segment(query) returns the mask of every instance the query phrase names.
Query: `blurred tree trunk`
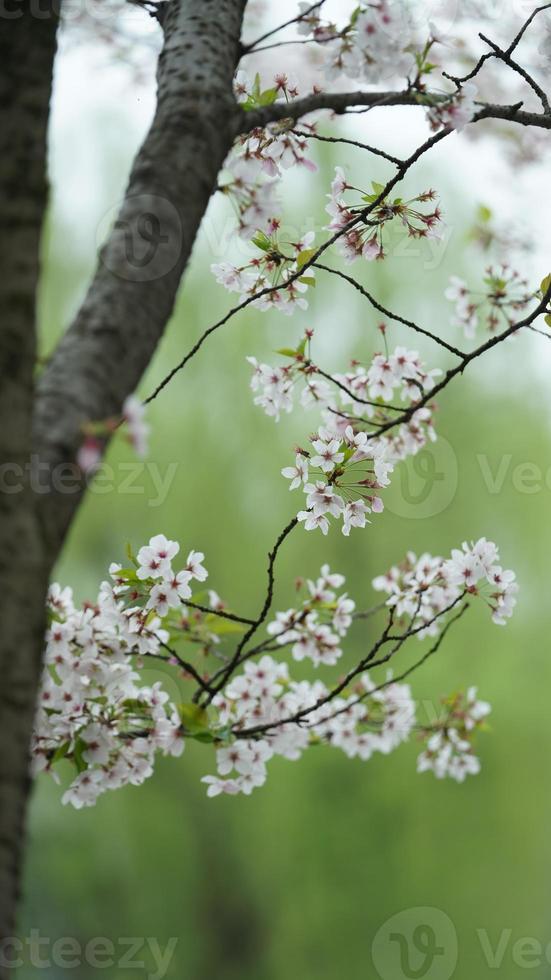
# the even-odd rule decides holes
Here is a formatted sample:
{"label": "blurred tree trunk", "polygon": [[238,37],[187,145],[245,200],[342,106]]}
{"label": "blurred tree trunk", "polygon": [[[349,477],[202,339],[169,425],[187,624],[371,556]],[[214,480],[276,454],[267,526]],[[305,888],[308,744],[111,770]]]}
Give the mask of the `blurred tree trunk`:
{"label": "blurred tree trunk", "polygon": [[36,337],[36,292],[39,273],[40,236],[47,199],[46,139],[57,23],[53,8],[41,3],[38,17],[36,4],[29,0],[4,7],[0,33],[0,531],[0,937],[12,935],[20,874],[25,806],[29,788],[28,749],[44,632],[44,596],[47,579],[47,563],[29,482]]}
{"label": "blurred tree trunk", "polygon": [[[0,445],[3,466],[0,471],[0,743],[0,938],[13,935],[24,835],[24,817],[29,788],[28,748],[40,671],[46,582],[86,488],[83,480],[79,493],[64,493],[54,476],[69,464],[74,467],[84,422],[117,415],[148,365],[163,334],[202,219],[216,185],[219,171],[239,129],[242,114],[233,97],[232,79],[240,54],[240,36],[245,0],[168,0],[164,22],[165,41],[158,65],[158,104],[152,126],[134,163],[120,215],[100,255],[98,266],[84,303],[34,389],[35,349],[35,309],[40,231],[47,196],[45,144],[55,39],[55,20],[43,3],[14,2],[14,18],[2,24],[0,35],[2,66],[0,126],[3,153],[0,158],[0,205],[4,227],[0,255]],[[32,488],[31,458],[41,483],[37,492]]]}

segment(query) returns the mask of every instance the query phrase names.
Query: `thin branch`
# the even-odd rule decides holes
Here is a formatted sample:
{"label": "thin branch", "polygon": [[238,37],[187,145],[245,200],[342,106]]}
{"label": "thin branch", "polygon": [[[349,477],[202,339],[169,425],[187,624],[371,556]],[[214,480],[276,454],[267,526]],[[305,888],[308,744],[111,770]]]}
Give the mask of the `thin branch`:
{"label": "thin branch", "polygon": [[255,621],[234,614],[221,609],[216,609],[199,604],[188,600],[184,600],[183,604],[188,607],[196,609],[204,613],[212,615],[234,622],[247,625],[253,625]]}
{"label": "thin branch", "polygon": [[[325,720],[332,720],[348,710],[355,705],[360,703],[368,697],[381,691],[394,684],[400,683],[425,664],[438,650],[442,644],[446,635],[451,628],[465,613],[469,607],[469,603],[467,601],[456,615],[449,620],[442,630],[438,638],[431,648],[414,664],[400,674],[388,679],[377,686],[370,691],[367,691],[358,697],[355,701],[336,711]],[[387,655],[379,660],[370,664],[371,670],[388,662],[392,654],[391,650],[391,654]]]}
{"label": "thin branch", "polygon": [[319,44],[327,43],[330,41],[338,39],[339,35],[336,35],[317,40],[316,38],[303,38],[285,41],[281,41],[255,48],[250,50],[248,49],[243,52],[243,56],[246,56],[250,54],[255,54],[288,46]]}
{"label": "thin branch", "polygon": [[346,281],[364,296],[371,304],[376,309],[385,316],[410,328],[416,332],[427,337],[446,349],[457,357],[463,359],[465,355],[462,351],[421,327],[418,324],[388,310],[381,304],[355,279],[342,271],[328,267],[321,263],[316,262],[314,267],[336,276]]}
{"label": "thin branch", "polygon": [[446,78],[455,83],[459,89],[462,85],[462,84],[471,80],[477,76],[486,62],[494,58],[496,56],[492,53],[485,53],[480,58],[472,70],[464,76],[454,76],[445,71],[442,71],[442,75]]}
{"label": "thin branch", "polygon": [[[452,81],[459,87],[464,83],[471,80],[477,76],[486,62],[498,56],[496,50],[503,61],[516,70],[520,67],[515,63],[511,61],[510,57],[517,47],[526,32],[538,14],[546,10],[551,8],[550,2],[535,9],[527,19],[520,30],[507,49],[504,52],[482,34],[479,34],[482,40],[489,44],[495,50],[481,56],[475,66],[469,73],[462,77],[454,76],[446,72],[441,73],[447,78]],[[533,80],[526,79],[531,85]]]}
{"label": "thin branch", "polygon": [[539,304],[529,315],[513,324],[500,334],[494,336],[469,354],[465,355],[461,363],[446,372],[442,380],[430,389],[420,400],[404,411],[403,415],[385,425],[373,434],[378,437],[382,434],[398,425],[408,422],[418,410],[426,405],[448,385],[450,381],[458,375],[463,373],[465,369],[470,363],[520,330],[531,326],[538,316],[545,312],[551,299],[551,285]]}
{"label": "thin branch", "polygon": [[368,609],[363,611],[355,612],[352,615],[353,620],[365,620],[370,618],[377,613],[387,608],[387,600],[385,600],[380,603]]}
{"label": "thin branch", "polygon": [[217,672],[211,679],[211,685],[215,678],[221,675],[220,679],[213,689],[208,701],[212,700],[212,696],[222,688],[240,662],[241,655],[246,645],[265,621],[272,604],[275,584],[274,571],[275,564],[280,548],[286,539],[298,524],[298,518],[294,517],[281,532],[268,556],[268,565],[267,574],[268,578],[266,595],[259,615],[244,635],[238,645],[232,658],[226,667]]}
{"label": "thin branch", "polygon": [[[210,684],[201,676],[192,664],[181,657],[177,651],[163,641],[159,641],[161,646],[169,653],[171,657],[175,659],[180,667],[193,678],[203,691],[208,694],[211,690]],[[137,657],[144,656],[144,654],[136,654]],[[166,658],[160,658],[165,662],[166,662]]]}
{"label": "thin branch", "polygon": [[346,144],[364,150],[381,157],[398,166],[402,165],[404,161],[390,154],[385,151],[366,143],[342,137],[333,137],[325,136],[315,133],[310,133],[300,130],[292,130],[294,135],[327,143],[338,144]]}
{"label": "thin branch", "polygon": [[389,404],[382,404],[378,402],[361,398],[343,383],[332,375],[326,372],[313,363],[312,365],[318,374],[333,384],[344,392],[356,403],[371,406],[382,410],[385,409],[401,412],[403,411],[403,406],[396,406]]}
{"label": "thin branch", "polygon": [[[447,607],[437,613],[434,617],[415,629],[411,629],[397,638],[391,638],[390,631],[394,622],[395,607],[390,608],[389,620],[381,636],[371,649],[368,655],[349,671],[343,679],[323,697],[318,699],[316,703],[308,707],[300,709],[292,715],[285,718],[239,730],[234,731],[234,735],[238,738],[247,738],[258,735],[289,724],[299,724],[309,715],[323,707],[339,696],[362,671],[387,663],[411,637],[428,628],[439,619],[449,613],[463,598],[463,593]],[[383,646],[392,639],[396,641],[391,651],[381,659],[375,660],[376,655]],[[444,628],[439,639],[440,643],[450,627],[460,616],[455,616]],[[350,708],[349,704],[328,717],[334,717]],[[367,692],[352,703],[356,704],[374,692]],[[462,612],[469,606],[467,602]]]}
{"label": "thin branch", "polygon": [[397,157],[392,156],[392,154],[378,148],[367,143],[362,143],[358,140],[353,140],[347,139],[343,136],[322,136],[318,133],[307,133],[300,129],[292,129],[291,132],[296,136],[300,136],[310,140],[317,140],[321,143],[343,143],[347,146],[354,146],[361,150],[367,150],[368,153],[372,153],[379,157],[382,157],[390,163],[395,163],[397,167],[401,167],[404,161]]}
{"label": "thin branch", "polygon": [[548,9],[551,9],[551,3],[548,2],[534,9],[516,36],[511,43],[506,52],[507,55],[511,55],[519,44],[528,29],[536,17],[542,12]]}
{"label": "thin branch", "polygon": [[243,47],[242,54],[245,55],[251,53],[256,49],[258,45],[279,33],[288,27],[305,20],[313,11],[322,7],[326,0],[317,0],[317,2],[313,3],[307,10],[273,29],[260,36],[254,41]]}
{"label": "thin branch", "polygon": [[390,192],[403,178],[408,171],[422,156],[450,134],[453,130],[443,129],[419,146],[410,157],[402,163],[395,176],[389,181],[375,200],[358,213],[345,225],[324,242],[304,264],[283,283],[273,286],[268,286],[249,296],[227,312],[225,316],[205,330],[196,343],[180,362],[172,369],[145,400],[144,406],[153,401],[170,382],[189,362],[201,348],[207,339],[237,314],[261,298],[287,288],[292,283],[304,276],[305,272],[317,262],[320,256],[342,236],[359,223],[364,221],[384,200]]}
{"label": "thin branch", "polygon": [[[462,607],[459,612],[448,621],[442,630],[437,640],[429,650],[414,664],[391,680],[387,680],[374,689],[373,693],[380,691],[394,683],[398,683],[404,680],[423,665],[431,657],[437,652],[448,632],[457,621],[465,614],[469,607],[469,602],[466,602]],[[376,665],[372,663],[372,669]]]}
{"label": "thin branch", "polygon": [[496,58],[502,61],[523,78],[536,94],[541,101],[544,113],[549,114],[551,110],[547,94],[528,72],[496,44],[490,39],[483,34],[479,33],[480,38],[493,49]]}

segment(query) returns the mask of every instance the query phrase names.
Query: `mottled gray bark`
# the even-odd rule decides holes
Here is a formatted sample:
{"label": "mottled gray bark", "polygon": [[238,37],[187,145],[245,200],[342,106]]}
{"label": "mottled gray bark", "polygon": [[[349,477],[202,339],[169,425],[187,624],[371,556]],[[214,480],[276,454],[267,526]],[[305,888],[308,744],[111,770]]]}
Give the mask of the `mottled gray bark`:
{"label": "mottled gray bark", "polygon": [[56,20],[43,2],[40,19],[32,15],[30,3],[23,2],[13,7],[14,16],[0,22],[0,363],[0,657],[0,937],[12,934],[20,875],[25,805],[28,793],[28,748],[44,628],[44,595],[47,578],[47,563],[25,468],[30,455],[35,361],[35,298],[39,269],[40,234],[47,195],[46,170],[46,135],[56,31]]}
{"label": "mottled gray bark", "polygon": [[[241,114],[232,95],[232,79],[239,56],[239,40],[245,0],[171,0],[164,26],[166,40],[158,67],[158,104],[153,124],[134,164],[118,221],[101,253],[98,267],[85,301],[38,385],[35,437],[37,453],[50,470],[73,460],[82,438],[81,423],[119,413],[125,397],[133,391],[149,363],[173,309],[176,294],[200,224],[217,181],[218,172],[238,130]],[[39,501],[44,529],[53,552],[57,550],[80,500],[80,494],[62,494],[54,488]]]}
{"label": "mottled gray bark", "polygon": [[[232,95],[232,77],[239,57],[241,24],[246,0],[170,0],[164,25],[165,41],[158,68],[158,104],[152,127],[135,161],[120,216],[101,253],[98,268],[82,307],[34,390],[35,346],[35,293],[38,276],[39,233],[46,200],[45,161],[46,127],[56,30],[51,16],[30,17],[26,0],[18,8],[25,16],[0,24],[0,56],[3,74],[0,92],[0,204],[4,226],[0,249],[0,444],[3,484],[0,488],[0,832],[0,938],[12,935],[19,887],[25,811],[28,795],[28,747],[40,669],[46,582],[83,492],[64,494],[55,476],[65,464],[73,464],[82,436],[81,423],[119,413],[125,397],[134,390],[149,363],[173,309],[177,290],[220,168],[239,127],[240,114]],[[40,461],[40,494],[30,488],[28,462],[33,453]],[[11,484],[22,480],[25,487],[13,494]]]}

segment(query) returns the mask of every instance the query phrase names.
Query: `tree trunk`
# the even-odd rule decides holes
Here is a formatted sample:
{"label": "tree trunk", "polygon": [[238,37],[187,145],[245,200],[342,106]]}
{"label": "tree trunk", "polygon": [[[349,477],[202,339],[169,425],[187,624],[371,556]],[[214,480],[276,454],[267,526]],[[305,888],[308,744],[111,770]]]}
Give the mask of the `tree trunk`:
{"label": "tree trunk", "polygon": [[[220,168],[241,125],[242,112],[233,98],[232,81],[240,52],[240,36],[245,0],[170,0],[164,21],[165,41],[158,68],[158,103],[153,123],[133,166],[120,214],[100,254],[98,266],[84,303],[39,382],[35,426],[36,447],[46,472],[73,461],[82,438],[82,423],[119,414],[125,397],[134,391],[164,332],[201,222],[216,184]],[[51,549],[58,550],[82,495],[62,493],[54,487],[40,501],[43,521]]]}
{"label": "tree trunk", "polygon": [[57,23],[53,11],[42,4],[39,17],[33,15],[31,1],[14,5],[12,18],[5,11],[0,36],[0,221],[0,621],[2,625],[0,636],[0,938],[13,934],[24,834],[24,814],[29,787],[28,750],[44,630],[44,597],[47,579],[47,566],[36,517],[29,473],[35,362],[35,313],[41,227],[47,201],[46,138]]}
{"label": "tree trunk", "polygon": [[[35,304],[40,226],[46,200],[45,141],[55,34],[53,17],[31,16],[27,0],[16,9],[25,13],[1,29],[0,52],[5,73],[1,90],[3,152],[0,158],[0,205],[10,228],[2,237],[0,292],[0,449],[3,464],[0,474],[0,686],[0,939],[13,934],[24,838],[24,817],[29,788],[28,749],[40,670],[46,582],[83,493],[64,493],[57,475],[74,460],[82,437],[82,423],[118,414],[126,396],[133,392],[151,359],[173,309],[176,294],[222,164],[239,129],[242,115],[232,95],[232,79],[240,52],[240,31],[246,0],[169,0],[164,25],[165,41],[158,68],[158,104],[152,127],[135,161],[119,217],[100,254],[99,265],[83,305],[33,391],[35,360]],[[30,457],[39,469],[29,470]]]}

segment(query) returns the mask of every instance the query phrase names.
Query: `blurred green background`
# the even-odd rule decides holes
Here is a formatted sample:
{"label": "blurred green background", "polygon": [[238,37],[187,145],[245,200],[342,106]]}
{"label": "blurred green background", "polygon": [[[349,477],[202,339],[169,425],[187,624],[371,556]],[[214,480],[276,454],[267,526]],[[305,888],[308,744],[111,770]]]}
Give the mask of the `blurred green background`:
{"label": "blurred green background", "polygon": [[[61,790],[44,777],[38,781],[32,806],[21,935],[77,938],[83,945],[94,937],[156,937],[162,949],[172,936],[179,942],[166,976],[188,980],[325,980],[426,975],[431,980],[447,980],[456,965],[452,947],[424,974],[397,971],[393,952],[372,962],[372,941],[387,919],[404,910],[431,907],[448,915],[459,944],[455,978],[481,980],[496,974],[483,949],[501,944],[500,975],[509,980],[525,975],[514,943],[531,936],[545,948],[551,937],[548,740],[551,733],[548,586],[550,544],[551,455],[545,372],[546,340],[528,334],[485,360],[440,398],[433,468],[412,462],[396,474],[385,514],[347,540],[335,529],[328,538],[297,530],[280,554],[276,608],[287,608],[296,574],[314,576],[324,560],[347,575],[349,591],[362,608],[374,602],[370,580],[411,549],[444,554],[464,540],[486,535],[500,544],[504,566],[516,568],[522,588],[517,612],[506,629],[495,627],[484,609],[475,610],[457,626],[437,658],[413,679],[414,695],[427,701],[471,683],[493,704],[492,732],[479,741],[483,772],[462,786],[415,774],[415,744],[362,764],[328,748],[307,753],[300,763],[271,762],[268,783],[248,798],[207,799],[199,776],[214,771],[210,747],[191,744],[180,760],[159,760],[154,777],[143,786],[105,794],[94,809],[78,812],[60,805]],[[295,342],[307,325],[315,328],[318,361],[329,370],[344,370],[353,355],[367,361],[379,348],[378,317],[345,283],[321,277],[309,310],[290,319],[249,311],[220,331],[153,405],[150,461],[173,476],[163,505],[147,473],[135,483],[139,492],[122,492],[123,466],[135,460],[121,440],[109,450],[116,486],[110,493],[89,493],[55,576],[83,599],[93,597],[110,561],[122,558],[127,540],[137,547],[159,531],[206,553],[210,585],[243,614],[254,613],[263,595],[266,552],[299,503],[278,473],[316,418],[296,413],[276,425],[252,404],[246,355],[276,362],[275,348]],[[450,337],[450,308],[442,295],[450,273],[466,274],[474,284],[487,258],[465,244],[480,196],[450,165],[459,140],[420,164],[405,184],[414,193],[434,184],[439,189],[449,228],[449,240],[434,253],[395,243],[385,264],[356,265],[353,270],[387,305]],[[230,211],[220,202],[209,212],[170,327],[140,391],[145,396],[232,300],[209,274],[210,261],[224,259]],[[94,243],[64,209],[64,187],[57,184],[48,223],[41,303],[44,354],[51,349],[81,296],[94,262]],[[284,213],[299,229],[324,224],[323,197],[336,162],[346,164],[359,183],[389,175],[379,161],[317,148],[318,178],[303,171],[291,179]],[[115,111],[89,124],[106,134],[94,201],[83,184],[82,199],[97,223],[120,192],[128,162],[124,126]],[[120,979],[156,974],[154,960],[142,950],[143,968],[111,967],[102,973]],[[352,659],[372,637],[375,624],[355,629],[346,655]],[[447,366],[439,351],[427,343],[420,347],[430,366]],[[532,977],[551,977],[545,954],[533,957]],[[394,131],[386,146],[403,151],[413,136]],[[416,340],[389,324],[390,345]],[[523,484],[525,462],[537,467],[542,476]],[[549,270],[528,263],[535,284]],[[53,967],[42,972],[56,979],[74,971]],[[76,972],[86,980],[98,972],[82,964]]]}

